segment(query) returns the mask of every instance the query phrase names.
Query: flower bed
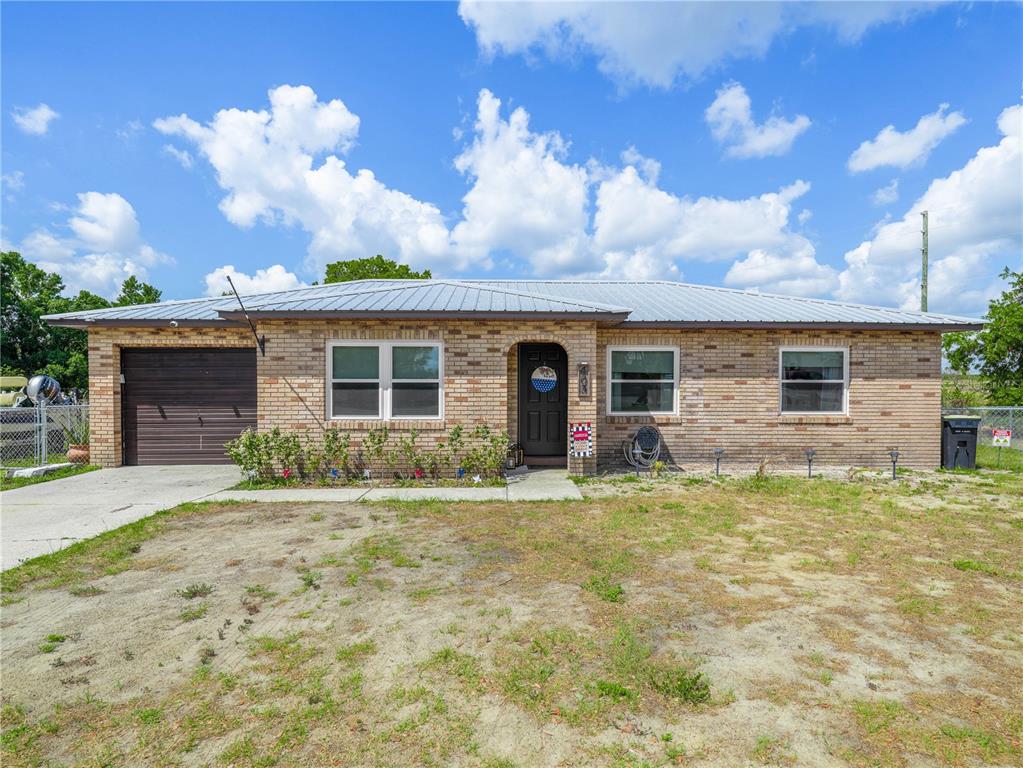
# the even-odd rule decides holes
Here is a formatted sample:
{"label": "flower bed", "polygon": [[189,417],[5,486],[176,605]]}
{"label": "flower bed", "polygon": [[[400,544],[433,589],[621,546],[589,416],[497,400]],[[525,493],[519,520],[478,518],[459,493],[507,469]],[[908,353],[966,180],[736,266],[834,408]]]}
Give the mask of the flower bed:
{"label": "flower bed", "polygon": [[328,428],[319,443],[276,428],[266,432],[246,431],[225,446],[228,455],[241,469],[247,478],[238,488],[257,489],[293,486],[312,486],[327,487],[362,483],[411,486],[502,485],[508,438],[506,431],[494,431],[484,425],[478,426],[468,433],[458,424],[430,450],[418,444],[419,431],[412,429],[393,439],[386,427],[370,431],[360,445],[353,445],[350,433]]}

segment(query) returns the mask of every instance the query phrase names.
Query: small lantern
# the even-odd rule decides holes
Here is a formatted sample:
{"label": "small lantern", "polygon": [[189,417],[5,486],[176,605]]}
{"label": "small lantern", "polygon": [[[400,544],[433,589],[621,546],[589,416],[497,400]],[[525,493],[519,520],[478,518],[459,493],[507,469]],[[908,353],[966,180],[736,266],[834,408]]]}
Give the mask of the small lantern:
{"label": "small lantern", "polygon": [[524,457],[523,449],[520,443],[511,443],[508,448],[506,458],[506,467],[509,469],[513,469],[519,466],[523,463]]}
{"label": "small lantern", "polygon": [[725,448],[714,448],[715,464],[715,475],[718,476],[720,475],[720,464],[725,452]]}
{"label": "small lantern", "polygon": [[813,462],[816,451],[812,448],[808,448],[805,452],[808,464],[808,478],[813,478],[812,470]]}
{"label": "small lantern", "polygon": [[892,468],[892,479],[895,480],[896,478],[896,471],[898,459],[900,455],[898,449],[893,449],[888,452],[888,454],[891,460]]}

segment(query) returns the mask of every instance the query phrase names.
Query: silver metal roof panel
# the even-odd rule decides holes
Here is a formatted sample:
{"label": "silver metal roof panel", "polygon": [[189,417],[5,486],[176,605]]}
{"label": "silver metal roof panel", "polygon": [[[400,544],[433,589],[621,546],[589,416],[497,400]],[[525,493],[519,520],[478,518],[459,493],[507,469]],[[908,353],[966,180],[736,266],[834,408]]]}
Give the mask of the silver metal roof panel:
{"label": "silver metal roof panel", "polygon": [[[286,317],[352,315],[400,316],[405,315],[459,316],[483,314],[585,316],[631,325],[754,327],[792,326],[954,328],[980,327],[982,320],[939,313],[925,313],[883,307],[663,281],[499,280],[440,280],[367,280],[338,283],[243,296],[246,309],[255,317]],[[49,315],[43,319],[58,325],[157,323],[175,321],[192,325],[241,320],[238,302],[232,297],[215,297]]]}

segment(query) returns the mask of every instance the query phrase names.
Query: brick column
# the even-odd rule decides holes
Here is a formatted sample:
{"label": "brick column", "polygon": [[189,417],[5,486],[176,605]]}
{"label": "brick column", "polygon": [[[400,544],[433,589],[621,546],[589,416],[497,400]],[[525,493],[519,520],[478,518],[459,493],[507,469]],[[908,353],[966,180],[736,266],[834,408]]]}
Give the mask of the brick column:
{"label": "brick column", "polygon": [[[584,459],[571,456],[571,444],[569,448],[568,469],[571,474],[584,475],[595,475],[597,464],[597,390],[595,378],[598,369],[596,357],[597,353],[596,323],[578,329],[572,334],[566,347],[568,362],[568,423],[588,422],[592,425],[593,455]],[[584,396],[579,393],[579,365],[584,362],[589,364],[589,394]]]}
{"label": "brick column", "polygon": [[112,343],[110,336],[90,329],[88,351],[89,361],[90,462],[105,467],[119,467],[122,462],[120,417],[121,408],[120,361],[119,348]]}

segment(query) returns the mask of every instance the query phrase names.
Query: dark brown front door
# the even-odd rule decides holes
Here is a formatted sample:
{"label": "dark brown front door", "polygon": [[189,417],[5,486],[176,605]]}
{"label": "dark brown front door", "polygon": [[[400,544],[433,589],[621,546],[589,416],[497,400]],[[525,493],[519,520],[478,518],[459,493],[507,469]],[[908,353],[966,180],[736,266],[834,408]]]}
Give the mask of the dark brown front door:
{"label": "dark brown front door", "polygon": [[236,437],[247,427],[256,428],[256,354],[254,349],[174,349],[121,349],[121,365],[123,377],[122,400],[123,463],[130,465],[231,463],[224,451],[224,443]]}
{"label": "dark brown front door", "polygon": [[520,344],[518,365],[519,373],[518,405],[519,411],[519,437],[525,456],[567,456],[567,360],[565,351],[557,344]]}

